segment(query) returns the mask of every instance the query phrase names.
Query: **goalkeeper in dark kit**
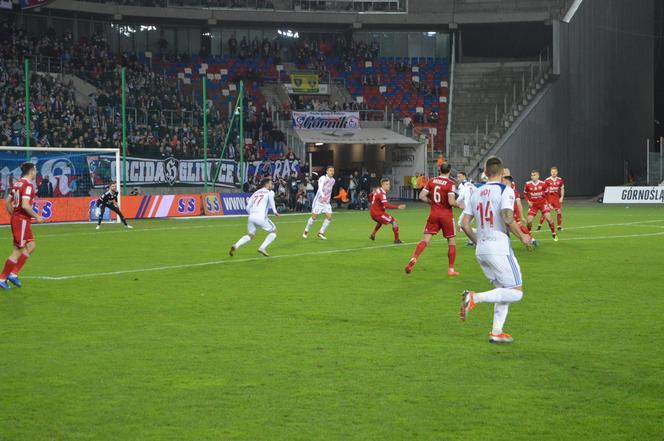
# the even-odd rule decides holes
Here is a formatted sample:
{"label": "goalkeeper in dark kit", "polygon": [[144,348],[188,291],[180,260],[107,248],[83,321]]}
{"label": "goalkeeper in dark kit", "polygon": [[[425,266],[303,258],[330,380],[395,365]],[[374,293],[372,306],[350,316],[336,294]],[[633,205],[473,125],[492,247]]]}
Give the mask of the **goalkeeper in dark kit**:
{"label": "goalkeeper in dark kit", "polygon": [[117,185],[113,182],[109,187],[107,191],[102,194],[96,201],[96,214],[98,217],[98,223],[95,229],[100,229],[101,224],[105,211],[107,208],[117,214],[126,228],[134,228],[129,225],[117,205],[118,198]]}

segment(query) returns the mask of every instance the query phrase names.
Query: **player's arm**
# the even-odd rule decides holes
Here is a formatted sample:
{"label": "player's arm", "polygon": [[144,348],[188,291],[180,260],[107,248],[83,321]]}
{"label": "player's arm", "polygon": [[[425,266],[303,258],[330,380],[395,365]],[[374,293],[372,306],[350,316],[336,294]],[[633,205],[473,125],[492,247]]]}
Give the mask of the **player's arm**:
{"label": "player's arm", "polygon": [[448,193],[448,202],[451,207],[459,207],[459,206],[456,201],[456,196],[454,192],[453,191]]}
{"label": "player's arm", "polygon": [[431,202],[428,196],[429,195],[429,191],[427,188],[423,188],[420,193],[419,196],[419,200],[426,203],[430,204]]}
{"label": "player's arm", "polygon": [[523,194],[526,201],[529,207],[533,206],[532,205],[532,203],[530,199],[530,195],[528,190],[528,186],[526,185],[524,188]]}
{"label": "player's arm", "polygon": [[515,198],[515,202],[516,204],[519,208],[519,212],[520,216],[519,221],[520,223],[523,217],[523,212],[521,200],[520,198]]}
{"label": "player's arm", "polygon": [[7,195],[5,199],[5,207],[7,211],[11,216],[13,212],[12,195],[11,190]]}
{"label": "player's arm", "polygon": [[560,192],[560,202],[562,203],[564,198],[565,192],[565,187],[564,183],[561,187]]}
{"label": "player's arm", "polygon": [[272,191],[270,191],[268,196],[270,208],[271,208],[273,212],[276,217],[280,217],[280,215],[277,211],[275,202],[274,197],[274,192]]}
{"label": "player's arm", "polygon": [[501,214],[503,222],[507,225],[511,233],[518,237],[523,244],[530,247],[531,243],[530,236],[523,233],[520,227],[514,219],[514,214],[512,209],[501,209]]}
{"label": "player's arm", "polygon": [[461,223],[461,228],[467,236],[473,243],[477,243],[477,236],[470,225],[471,221],[473,220],[474,216],[466,211],[464,211]]}
{"label": "player's arm", "polygon": [[251,208],[252,208],[254,203],[254,198],[252,194],[252,197],[249,198],[249,202],[248,202],[246,207],[246,211],[249,215]]}
{"label": "player's arm", "polygon": [[43,218],[36,213],[32,208],[31,204],[30,203],[30,197],[28,196],[23,196],[22,199],[21,205],[22,209],[32,217],[36,219],[37,223],[43,223]]}

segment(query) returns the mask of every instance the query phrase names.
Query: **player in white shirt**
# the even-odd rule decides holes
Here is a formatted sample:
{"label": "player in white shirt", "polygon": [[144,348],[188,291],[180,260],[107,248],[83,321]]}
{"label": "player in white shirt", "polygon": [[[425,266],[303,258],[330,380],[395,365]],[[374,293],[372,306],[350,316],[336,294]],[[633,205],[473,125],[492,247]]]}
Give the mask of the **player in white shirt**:
{"label": "player in white shirt", "polygon": [[318,191],[312,203],[312,212],[311,216],[308,220],[303,234],[303,238],[306,239],[311,227],[321,213],[325,215],[325,219],[318,233],[319,239],[326,240],[325,232],[329,225],[332,219],[331,197],[335,182],[334,175],[334,166],[328,166],[326,170],[326,174],[320,177],[318,181]]}
{"label": "player in white shirt", "polygon": [[[467,176],[465,172],[459,171],[457,174],[457,180],[458,196],[456,200],[458,206],[462,211],[459,217],[458,224],[461,228],[461,223],[463,216],[463,210],[466,204],[469,200],[476,188],[474,184],[468,180]],[[470,246],[475,246],[475,243],[469,238],[467,245]]]}
{"label": "player in white shirt", "polygon": [[229,254],[232,257],[239,248],[253,239],[258,226],[269,233],[257,251],[266,257],[270,257],[266,250],[269,245],[276,239],[277,233],[277,229],[273,222],[269,219],[268,213],[271,208],[276,217],[280,216],[276,209],[274,197],[272,177],[264,177],[261,183],[261,188],[252,194],[247,205],[246,210],[248,214],[248,234],[239,239],[230,249]]}
{"label": "player in white shirt", "polygon": [[[531,242],[530,236],[523,233],[514,219],[513,213],[515,194],[511,188],[501,183],[501,179],[503,167],[500,158],[491,157],[486,161],[485,172],[489,181],[475,191],[465,206],[461,227],[469,238],[476,243],[476,258],[486,277],[493,283],[496,288],[485,292],[464,291],[461,300],[460,319],[465,321],[469,312],[479,303],[494,303],[494,311],[493,328],[489,335],[489,342],[509,343],[513,341],[513,337],[502,330],[507,316],[510,303],[520,301],[523,295],[521,273],[519,265],[512,250],[509,233],[515,234],[528,248]],[[470,223],[476,217],[477,234],[471,229]]]}

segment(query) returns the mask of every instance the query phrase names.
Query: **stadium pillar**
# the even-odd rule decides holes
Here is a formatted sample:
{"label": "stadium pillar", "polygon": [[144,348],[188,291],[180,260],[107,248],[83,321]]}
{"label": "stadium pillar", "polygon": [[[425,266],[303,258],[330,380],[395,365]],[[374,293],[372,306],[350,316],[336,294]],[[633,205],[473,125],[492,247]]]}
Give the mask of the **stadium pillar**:
{"label": "stadium pillar", "polygon": [[650,185],[650,141],[649,137],[646,141],[646,147],[647,151],[646,160],[646,185]]}
{"label": "stadium pillar", "polygon": [[126,196],[127,169],[126,165],[127,151],[126,126],[126,68],[122,66],[121,73],[121,107],[122,129],[122,194]]}
{"label": "stadium pillar", "polygon": [[660,137],[660,144],[659,151],[660,155],[659,168],[659,182],[660,184],[663,180],[664,182],[663,169],[663,163],[664,159],[663,154],[663,147],[662,143],[664,142],[664,137]]}
{"label": "stadium pillar", "polygon": [[203,157],[204,167],[203,171],[204,175],[204,192],[208,192],[208,167],[207,154],[208,144],[207,121],[207,73],[204,73],[202,80],[202,87],[203,109]]}
{"label": "stadium pillar", "polygon": [[244,158],[244,145],[243,122],[243,108],[244,104],[243,87],[243,82],[244,81],[240,80],[239,95],[238,101],[239,113],[239,135],[240,141],[239,145],[240,153],[240,186],[241,192],[245,181]]}
{"label": "stadium pillar", "polygon": [[[30,123],[30,112],[31,108],[30,103],[30,90],[29,67],[29,60],[26,58],[24,61],[24,73],[25,95],[25,146],[30,148],[30,138],[31,134]],[[29,159],[30,155],[29,151],[26,151],[26,159]]]}

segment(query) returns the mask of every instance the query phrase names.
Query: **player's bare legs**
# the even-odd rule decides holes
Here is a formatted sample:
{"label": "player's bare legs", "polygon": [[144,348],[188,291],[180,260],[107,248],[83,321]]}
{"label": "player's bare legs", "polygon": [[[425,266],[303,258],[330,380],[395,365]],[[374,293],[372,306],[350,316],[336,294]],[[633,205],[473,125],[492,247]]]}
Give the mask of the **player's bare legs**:
{"label": "player's bare legs", "polygon": [[277,230],[275,227],[267,236],[264,241],[259,248],[258,251],[260,253],[266,257],[270,257],[266,250],[267,247],[276,239],[277,235]]}
{"label": "player's bare legs", "polygon": [[492,290],[478,293],[471,291],[464,291],[461,296],[460,319],[465,322],[470,311],[475,308],[478,303],[494,303],[494,314],[492,330],[489,335],[489,341],[493,343],[509,343],[513,341],[512,336],[504,332],[503,329],[508,313],[510,303],[519,302],[523,296],[522,286],[518,286],[513,288],[496,288]]}
{"label": "player's bare legs", "polygon": [[325,232],[327,229],[332,220],[332,214],[330,213],[325,213],[325,218],[322,225],[321,229],[319,231],[318,235],[319,239],[326,240],[327,240],[327,237],[325,236]]}
{"label": "player's bare legs", "polygon": [[537,229],[537,231],[540,231],[542,227],[544,220],[544,215],[540,214],[539,223]]}
{"label": "player's bare legs", "polygon": [[235,253],[240,247],[244,245],[250,241],[254,238],[255,234],[252,234],[248,233],[240,238],[234,245],[230,247],[229,254],[232,258],[233,257]]}
{"label": "player's bare legs", "polygon": [[393,231],[394,237],[394,243],[397,244],[401,244],[402,242],[399,237],[399,228],[396,219],[393,219],[391,223]]}
{"label": "player's bare legs", "polygon": [[420,255],[428,245],[434,235],[425,233],[420,241],[417,245],[415,250],[408,264],[405,268],[405,272],[410,275]]}
{"label": "player's bare legs", "polygon": [[312,213],[310,218],[308,220],[303,233],[303,238],[306,239],[310,230],[311,226],[313,225],[316,220],[318,216],[316,213]]}

